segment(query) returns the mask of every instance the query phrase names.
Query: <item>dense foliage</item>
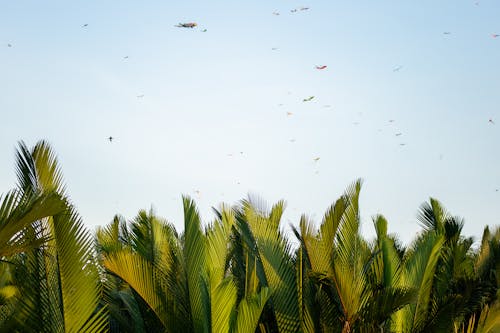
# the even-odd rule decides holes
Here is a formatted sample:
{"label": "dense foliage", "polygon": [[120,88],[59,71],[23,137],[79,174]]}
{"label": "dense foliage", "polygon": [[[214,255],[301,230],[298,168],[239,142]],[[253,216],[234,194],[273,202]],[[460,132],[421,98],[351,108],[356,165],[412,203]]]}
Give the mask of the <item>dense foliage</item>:
{"label": "dense foliage", "polygon": [[368,242],[359,232],[360,220],[358,203],[362,182],[356,181],[327,210],[319,226],[304,216],[293,230],[298,246],[291,246],[291,239],[284,234],[281,222],[285,202],[279,202],[269,209],[249,199],[243,200],[233,207],[223,205],[214,211],[216,218],[208,225],[202,225],[194,201],[184,196],[184,232],[180,235],[171,224],[149,211],[142,211],[130,222],[119,216],[92,235],[87,231],[65,191],[60,170],[52,150],[44,141],[30,149],[20,143],[17,155],[18,186],[0,197],[0,331],[73,332],[436,332],[500,332],[500,228],[492,231],[486,226],[479,248],[472,248],[473,240],[462,235],[463,220],[449,214],[436,199],[422,205],[418,217],[422,230],[408,247],[403,246],[396,237],[388,233],[388,223],[382,215],[373,218],[377,238]]}

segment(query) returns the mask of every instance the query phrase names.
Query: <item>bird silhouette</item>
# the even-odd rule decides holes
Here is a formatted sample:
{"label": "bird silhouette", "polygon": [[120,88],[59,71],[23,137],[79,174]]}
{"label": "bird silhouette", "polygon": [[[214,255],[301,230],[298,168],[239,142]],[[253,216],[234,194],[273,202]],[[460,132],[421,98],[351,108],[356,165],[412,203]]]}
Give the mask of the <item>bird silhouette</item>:
{"label": "bird silhouette", "polygon": [[488,121],[490,124],[495,124],[495,121],[494,123],[493,119],[490,118]]}
{"label": "bird silhouette", "polygon": [[315,157],[313,160],[316,162],[320,160],[320,157]]}
{"label": "bird silhouette", "polygon": [[402,66],[399,66],[395,68],[394,67],[393,72],[399,72],[402,68]]}
{"label": "bird silhouette", "polygon": [[190,23],[180,23],[176,25],[175,26],[175,27],[186,28],[193,28],[197,26],[197,23],[193,22],[188,22]]}
{"label": "bird silhouette", "polygon": [[138,98],[142,98],[146,95],[142,94],[140,95],[135,96]]}
{"label": "bird silhouette", "polygon": [[84,24],[83,23],[82,27],[88,27],[88,23]]}
{"label": "bird silhouette", "polygon": [[315,69],[322,70],[327,68],[327,65],[318,65],[314,67],[317,68]]}
{"label": "bird silhouette", "polygon": [[396,133],[395,136],[400,136],[403,134],[400,132],[398,133]]}
{"label": "bird silhouette", "polygon": [[304,101],[302,102],[307,102],[312,100],[312,98],[313,100],[315,96],[311,96],[302,100]]}
{"label": "bird silhouette", "polygon": [[291,112],[287,112],[287,116],[291,116],[294,114]]}
{"label": "bird silhouette", "polygon": [[494,38],[500,37],[500,34],[493,34],[491,35],[493,39]]}
{"label": "bird silhouette", "polygon": [[110,143],[113,141],[114,137],[110,136],[106,139],[110,141]]}

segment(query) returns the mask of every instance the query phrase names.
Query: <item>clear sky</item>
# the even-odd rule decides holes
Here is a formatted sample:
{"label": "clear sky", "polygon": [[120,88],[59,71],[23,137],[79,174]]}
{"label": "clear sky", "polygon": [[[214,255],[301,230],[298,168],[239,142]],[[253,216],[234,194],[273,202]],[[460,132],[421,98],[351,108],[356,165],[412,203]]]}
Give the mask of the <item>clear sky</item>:
{"label": "clear sky", "polygon": [[[420,228],[415,220],[419,205],[431,196],[439,198],[451,213],[465,217],[464,233],[479,238],[485,225],[500,224],[500,131],[500,36],[500,2],[443,0],[403,1],[232,1],[228,0],[170,1],[0,1],[0,193],[11,189],[15,182],[14,153],[19,139],[31,146],[40,139],[49,140],[59,157],[70,196],[89,227],[108,223],[116,212],[132,219],[139,209],[154,206],[157,213],[183,229],[181,193],[195,197],[205,221],[212,219],[211,208],[222,202],[233,203],[255,192],[270,204],[282,198],[288,202],[284,223],[296,223],[301,212],[319,221],[328,206],[358,177],[364,180],[361,201],[363,233],[370,238],[374,234],[370,216],[381,212],[389,219],[389,230],[408,242]],[[180,22],[198,22],[195,29],[173,27]],[[292,14],[292,8],[310,7]],[[329,66],[319,71],[315,65]]]}

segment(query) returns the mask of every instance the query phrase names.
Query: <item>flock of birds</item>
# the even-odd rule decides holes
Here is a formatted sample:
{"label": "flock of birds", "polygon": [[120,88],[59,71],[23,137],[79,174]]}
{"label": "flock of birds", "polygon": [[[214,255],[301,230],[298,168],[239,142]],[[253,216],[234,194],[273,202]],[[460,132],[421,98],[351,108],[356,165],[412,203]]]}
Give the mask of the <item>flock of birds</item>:
{"label": "flock of birds", "polygon": [[[193,29],[198,28],[198,23],[194,22],[181,22],[173,26],[178,28]],[[290,14],[307,11],[311,8],[309,7],[298,7],[290,10]],[[326,65],[315,65],[314,68],[319,71],[324,71],[329,67]],[[317,96],[307,96],[309,97],[303,98],[302,103],[310,102]],[[391,70],[394,72],[399,72],[404,66],[398,65]],[[112,136],[107,137],[107,139],[111,144],[116,138]],[[492,33],[491,37],[495,39],[500,37],[500,34]],[[495,125],[495,121],[491,118],[488,119],[488,124]],[[402,132],[398,132],[394,134],[396,137],[400,137],[404,134]],[[278,16],[282,14],[278,11],[274,11],[272,15]],[[319,161],[320,156],[312,158],[315,163]],[[444,31],[443,34],[446,35],[450,35],[453,33],[449,31]],[[140,94],[135,96],[138,98],[144,98],[145,94]],[[286,112],[286,116],[293,116],[293,112]],[[289,142],[293,143],[297,140],[295,138],[290,138]],[[83,28],[87,28],[90,24],[86,23],[81,26]],[[12,48],[14,46],[9,42],[6,47]],[[228,157],[232,157],[237,154],[229,153],[231,154],[227,154]],[[199,197],[201,191],[197,190],[193,192],[195,192]],[[207,32],[207,28],[204,28],[198,31]],[[326,108],[331,108],[331,105],[322,105]],[[391,119],[387,122],[394,123],[395,119]],[[399,143],[400,146],[405,146],[407,143]],[[274,47],[271,49],[274,51],[278,50],[278,48]],[[353,125],[358,125],[360,122],[354,122]],[[127,59],[130,57],[127,55],[122,58]],[[479,6],[478,0],[474,5]],[[239,152],[240,155],[243,155],[243,152]],[[315,174],[319,173],[316,169]],[[283,106],[283,104],[279,104],[278,106]],[[442,159],[442,153],[439,158]],[[494,191],[498,192],[499,188]]]}

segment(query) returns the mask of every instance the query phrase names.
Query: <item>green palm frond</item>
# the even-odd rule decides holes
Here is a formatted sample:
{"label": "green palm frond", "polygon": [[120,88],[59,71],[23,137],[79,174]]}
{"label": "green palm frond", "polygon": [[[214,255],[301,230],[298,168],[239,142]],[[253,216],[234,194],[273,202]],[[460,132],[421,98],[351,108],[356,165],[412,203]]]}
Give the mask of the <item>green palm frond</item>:
{"label": "green palm frond", "polygon": [[[93,240],[90,235],[85,229],[81,220],[75,211],[71,208],[67,211],[54,216],[51,225],[52,233],[57,252],[59,275],[64,313],[65,331],[70,332],[84,332],[86,328],[91,332],[103,329],[106,318],[103,311],[95,312],[100,300],[101,288],[98,271],[94,261],[93,250]],[[90,320],[92,324],[86,323]]]}
{"label": "green palm frond", "polygon": [[115,252],[104,259],[103,263],[105,267],[125,281],[129,286],[135,290],[154,312],[159,320],[161,321],[164,327],[168,327],[167,318],[167,309],[163,299],[159,295],[162,293],[157,289],[161,286],[157,285],[162,279],[162,275],[145,259],[141,256],[128,250],[123,250]]}
{"label": "green palm frond", "polygon": [[185,229],[185,236],[184,257],[186,268],[189,297],[193,327],[196,332],[207,332],[210,325],[208,321],[210,317],[210,309],[206,309],[210,302],[207,299],[205,270],[206,264],[206,241],[201,229],[201,222],[194,201],[186,197],[183,197]]}
{"label": "green palm frond", "polygon": [[419,237],[408,252],[406,260],[403,280],[402,284],[416,288],[417,292],[416,301],[415,305],[412,305],[410,311],[406,312],[405,323],[410,328],[412,332],[418,332],[424,327],[428,317],[431,303],[432,291],[434,284],[434,276],[437,264],[440,257],[444,242],[444,237],[433,232],[429,232]]}
{"label": "green palm frond", "polygon": [[284,332],[297,331],[300,327],[296,281],[295,266],[289,242],[284,238],[279,230],[279,225],[281,217],[283,211],[284,203],[280,202],[274,206],[268,214],[264,214],[255,209],[250,202],[243,202],[243,218],[238,220],[237,227],[239,232],[243,235],[243,239],[249,242],[247,246],[249,250],[254,251],[254,255],[257,259],[258,264],[261,268],[256,267],[260,283],[271,290],[272,305],[279,330]]}
{"label": "green palm frond", "polygon": [[54,191],[64,196],[65,187],[63,181],[62,173],[58,165],[56,155],[47,142],[42,140],[37,143],[31,151],[24,142],[20,141],[17,153],[17,172],[19,187],[25,191]]}
{"label": "green palm frond", "polygon": [[18,191],[12,191],[0,198],[0,257],[6,257],[35,248],[46,242],[48,237],[35,237],[29,241],[25,236],[25,228],[37,221],[42,219],[59,213],[65,209],[66,203],[59,194],[53,192],[49,192],[41,194],[23,194]]}
{"label": "green palm frond", "polygon": [[255,332],[259,322],[259,318],[260,318],[265,306],[271,295],[269,288],[263,287],[260,292],[254,295],[246,297],[242,299],[238,307],[236,324],[234,332],[237,333],[250,333]]}

